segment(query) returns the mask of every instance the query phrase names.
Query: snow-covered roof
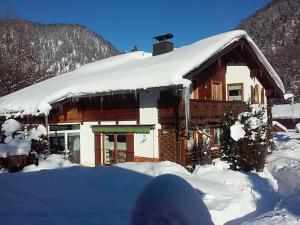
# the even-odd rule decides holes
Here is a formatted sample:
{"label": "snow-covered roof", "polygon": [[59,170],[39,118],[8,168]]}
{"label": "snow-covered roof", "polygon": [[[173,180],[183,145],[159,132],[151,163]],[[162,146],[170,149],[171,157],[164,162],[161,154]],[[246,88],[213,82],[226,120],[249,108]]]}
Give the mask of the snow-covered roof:
{"label": "snow-covered roof", "polygon": [[300,103],[295,103],[294,106],[292,104],[288,104],[274,105],[272,108],[272,115],[273,119],[285,119],[300,118]]}
{"label": "snow-covered roof", "polygon": [[74,97],[97,94],[114,91],[146,89],[151,88],[176,85],[189,86],[191,82],[183,77],[201,65],[210,58],[234,42],[244,38],[247,40],[278,86],[284,94],[284,87],[281,80],[258,48],[245,31],[238,30],[221,34],[204,39],[187,46],[181,47],[171,52],[153,57],[150,53],[140,51],[125,54],[87,64],[74,71],[51,78],[0,98],[0,114],[32,114],[43,113],[47,114],[51,109],[51,104],[70,97]]}

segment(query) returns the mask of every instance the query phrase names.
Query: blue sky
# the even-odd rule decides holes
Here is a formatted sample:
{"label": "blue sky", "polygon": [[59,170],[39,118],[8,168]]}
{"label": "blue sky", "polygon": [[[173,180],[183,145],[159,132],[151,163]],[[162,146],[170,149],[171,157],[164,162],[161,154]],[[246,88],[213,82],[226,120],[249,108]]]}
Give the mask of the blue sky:
{"label": "blue sky", "polygon": [[169,33],[174,33],[174,39],[175,47],[179,47],[196,41],[209,36],[231,30],[238,25],[241,20],[252,14],[257,10],[267,4],[270,0],[153,0],[149,1],[143,0],[0,0],[0,13],[9,4],[16,12],[19,17],[36,22],[45,23],[73,23],[83,25],[107,39],[117,48],[122,51],[132,49],[135,44],[142,50],[152,51],[153,37],[160,34]]}

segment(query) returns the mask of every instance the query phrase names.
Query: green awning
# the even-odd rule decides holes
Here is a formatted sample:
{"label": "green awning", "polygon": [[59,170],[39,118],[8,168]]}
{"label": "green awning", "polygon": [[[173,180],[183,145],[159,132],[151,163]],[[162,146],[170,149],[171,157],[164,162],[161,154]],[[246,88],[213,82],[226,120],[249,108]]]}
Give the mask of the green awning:
{"label": "green awning", "polygon": [[101,125],[97,126],[92,126],[92,132],[94,133],[98,132],[103,133],[145,133],[149,134],[151,129],[152,130],[153,130],[155,125]]}

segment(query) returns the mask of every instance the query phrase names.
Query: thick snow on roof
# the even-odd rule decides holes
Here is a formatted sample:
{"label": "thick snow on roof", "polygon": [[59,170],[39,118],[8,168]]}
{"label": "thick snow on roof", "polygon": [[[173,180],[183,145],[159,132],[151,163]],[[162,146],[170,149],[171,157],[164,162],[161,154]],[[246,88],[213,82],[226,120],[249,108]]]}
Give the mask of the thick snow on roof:
{"label": "thick snow on roof", "polygon": [[282,82],[261,52],[245,31],[232,31],[204,39],[190,45],[179,48],[169,53],[152,57],[151,54],[139,51],[125,54],[87,64],[74,71],[49,79],[0,98],[0,114],[4,114],[8,113],[15,114],[30,114],[43,113],[47,114],[51,109],[51,103],[57,102],[68,97],[76,97],[84,95],[90,95],[114,91],[143,89],[166,86],[181,85],[185,87],[190,85],[190,81],[182,78],[188,73],[199,66],[213,56],[232,43],[242,38],[246,38],[262,62],[265,66],[280,89],[284,92],[284,87]]}
{"label": "thick snow on roof", "polygon": [[[272,116],[274,119],[278,118],[300,118],[300,103],[295,103],[294,106],[292,104],[290,104],[274,105],[272,108]],[[294,110],[293,108],[294,107]]]}

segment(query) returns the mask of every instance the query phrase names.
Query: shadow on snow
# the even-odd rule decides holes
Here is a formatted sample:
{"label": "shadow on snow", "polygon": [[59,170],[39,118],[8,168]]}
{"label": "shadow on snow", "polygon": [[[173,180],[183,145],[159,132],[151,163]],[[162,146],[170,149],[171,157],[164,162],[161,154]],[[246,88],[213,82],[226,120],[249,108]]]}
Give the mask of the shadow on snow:
{"label": "shadow on snow", "polygon": [[253,185],[253,191],[255,191],[259,193],[260,194],[260,198],[256,200],[256,206],[257,206],[256,210],[244,216],[225,223],[227,225],[236,225],[240,224],[245,221],[250,220],[259,216],[271,210],[273,210],[279,200],[279,196],[278,194],[273,188],[267,179],[261,177],[255,173],[244,173],[246,174]]}

